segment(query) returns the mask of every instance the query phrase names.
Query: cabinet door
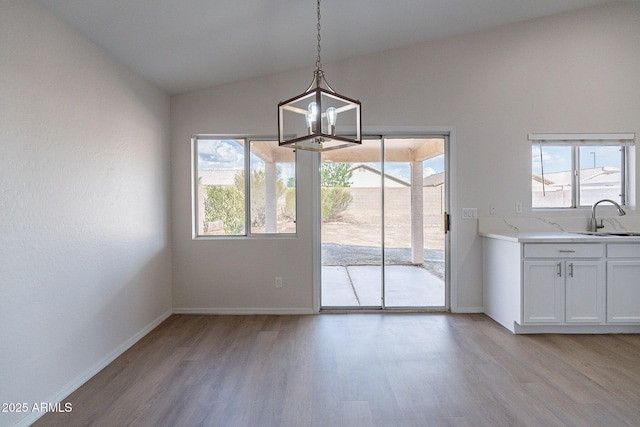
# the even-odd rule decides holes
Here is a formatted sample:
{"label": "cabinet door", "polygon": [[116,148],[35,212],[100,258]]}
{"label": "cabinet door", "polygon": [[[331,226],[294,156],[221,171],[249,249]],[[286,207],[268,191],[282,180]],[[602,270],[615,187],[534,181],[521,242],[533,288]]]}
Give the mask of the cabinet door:
{"label": "cabinet door", "polygon": [[565,319],[566,323],[600,323],[604,322],[604,314],[605,308],[604,299],[605,281],[604,268],[605,264],[601,261],[566,261],[564,270],[565,274]]}
{"label": "cabinet door", "polygon": [[550,260],[552,261],[527,261],[523,262],[524,268],[523,299],[523,323],[562,323],[563,311],[563,286],[564,276],[562,262]]}
{"label": "cabinet door", "polygon": [[640,261],[607,261],[607,322],[614,323],[635,323],[640,322]]}

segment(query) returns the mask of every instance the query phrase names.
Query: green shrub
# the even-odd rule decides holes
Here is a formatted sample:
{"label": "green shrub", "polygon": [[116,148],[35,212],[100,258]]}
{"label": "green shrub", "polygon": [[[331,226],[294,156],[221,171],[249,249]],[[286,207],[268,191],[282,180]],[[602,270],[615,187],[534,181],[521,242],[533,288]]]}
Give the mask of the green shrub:
{"label": "green shrub", "polygon": [[321,190],[321,198],[322,220],[325,221],[332,221],[338,219],[340,215],[348,206],[352,199],[350,192],[346,188],[340,187],[323,187]]}
{"label": "green shrub", "polygon": [[208,222],[213,222],[218,220],[222,221],[223,227],[225,234],[231,235],[238,234],[244,234],[244,224],[245,220],[244,205],[244,192],[234,187],[227,187],[212,185],[207,187],[207,194],[205,202],[205,229]]}
{"label": "green shrub", "polygon": [[296,220],[296,192],[295,188],[287,188],[285,195],[285,205],[282,214],[285,219],[292,220]]}
{"label": "green shrub", "polygon": [[[266,174],[264,170],[252,170],[250,174],[251,200],[250,212],[251,226],[258,228],[264,227],[266,222]],[[280,177],[281,170],[277,169],[276,194],[276,198],[279,199],[287,194],[288,190],[287,186],[283,183]],[[244,192],[244,171],[236,174],[234,178],[234,187],[240,192]]]}

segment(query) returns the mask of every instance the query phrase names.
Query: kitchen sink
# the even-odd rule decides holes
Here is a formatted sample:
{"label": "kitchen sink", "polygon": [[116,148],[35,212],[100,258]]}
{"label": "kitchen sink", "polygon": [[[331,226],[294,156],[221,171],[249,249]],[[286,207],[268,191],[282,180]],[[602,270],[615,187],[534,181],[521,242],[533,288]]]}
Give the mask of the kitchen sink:
{"label": "kitchen sink", "polygon": [[571,232],[574,234],[588,235],[595,236],[621,236],[636,237],[640,237],[640,232],[615,231],[611,232],[598,232],[587,231],[583,232]]}

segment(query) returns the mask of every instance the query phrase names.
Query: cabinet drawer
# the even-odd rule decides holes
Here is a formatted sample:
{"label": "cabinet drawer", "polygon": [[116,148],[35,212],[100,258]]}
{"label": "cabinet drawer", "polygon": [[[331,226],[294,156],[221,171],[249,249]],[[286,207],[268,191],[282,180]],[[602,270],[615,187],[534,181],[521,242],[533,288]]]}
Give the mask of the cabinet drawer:
{"label": "cabinet drawer", "polygon": [[612,258],[640,258],[640,244],[636,243],[621,243],[617,244],[607,244],[607,257]]}
{"label": "cabinet drawer", "polygon": [[533,243],[531,244],[524,244],[524,258],[531,258],[601,258],[604,254],[604,245],[597,243],[569,243],[565,244],[557,243]]}

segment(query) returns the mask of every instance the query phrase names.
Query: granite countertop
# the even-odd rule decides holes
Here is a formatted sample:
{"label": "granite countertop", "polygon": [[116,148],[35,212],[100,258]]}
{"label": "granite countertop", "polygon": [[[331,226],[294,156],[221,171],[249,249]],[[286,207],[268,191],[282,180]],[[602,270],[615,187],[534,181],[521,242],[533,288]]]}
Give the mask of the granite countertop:
{"label": "granite countertop", "polygon": [[580,232],[520,232],[508,233],[480,232],[479,235],[485,237],[509,241],[519,243],[607,243],[640,243],[640,236],[618,236],[602,234],[598,235],[586,234],[580,234]]}

